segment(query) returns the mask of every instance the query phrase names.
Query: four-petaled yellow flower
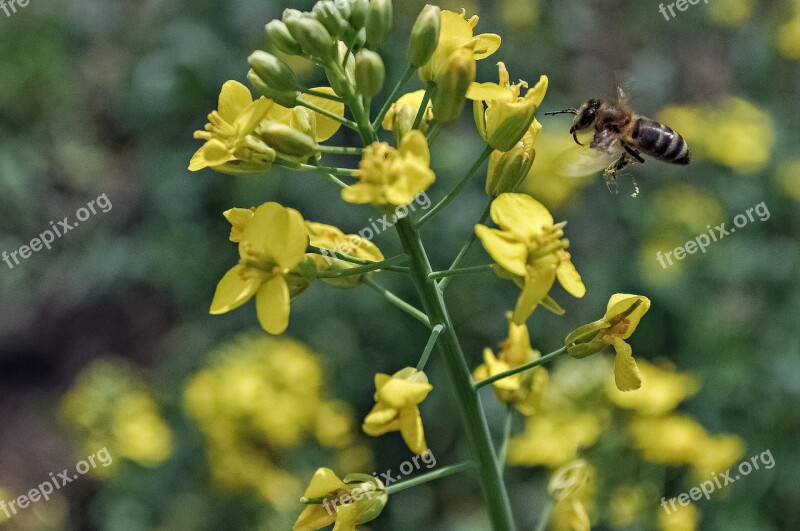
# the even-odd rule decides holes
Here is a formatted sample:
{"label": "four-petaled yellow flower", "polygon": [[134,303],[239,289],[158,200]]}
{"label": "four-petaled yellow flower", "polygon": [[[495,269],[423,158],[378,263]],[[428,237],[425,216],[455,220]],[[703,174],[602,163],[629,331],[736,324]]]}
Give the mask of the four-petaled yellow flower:
{"label": "four-petaled yellow flower", "polygon": [[226,273],[218,285],[210,309],[211,314],[222,314],[239,307],[255,295],[258,320],[266,332],[273,334],[281,334],[287,329],[290,309],[290,289],[286,278],[304,261],[308,243],[308,237],[303,219],[299,212],[269,201],[257,208],[239,235],[239,246],[240,262]]}
{"label": "four-petaled yellow flower", "polygon": [[435,174],[430,168],[430,153],[426,137],[418,130],[414,130],[404,136],[398,150],[386,143],[376,142],[366,148],[359,166],[354,175],[360,181],[342,190],[342,198],[347,202],[360,204],[369,203],[376,205],[407,205],[435,182]]}
{"label": "four-petaled yellow flower", "polygon": [[626,341],[636,329],[641,319],[650,307],[650,300],[644,296],[625,294],[614,294],[609,300],[606,313],[601,320],[580,327],[569,334],[565,340],[568,354],[576,358],[583,358],[603,350],[608,345],[613,346],[616,352],[614,372],[616,386],[621,391],[628,391],[640,388],[642,384],[640,373],[632,354],[632,349]]}
{"label": "four-petaled yellow flower", "polygon": [[334,531],[356,531],[356,525],[366,523],[378,517],[388,501],[388,495],[382,482],[374,477],[366,474],[350,474],[341,480],[330,468],[318,468],[300,501],[308,505],[298,518],[293,527],[293,531],[314,531],[335,524]]}
{"label": "four-petaled yellow flower", "polygon": [[533,122],[537,111],[546,93],[548,85],[548,76],[542,75],[536,85],[521,96],[521,88],[528,88],[528,83],[522,80],[517,84],[511,84],[509,74],[504,64],[501,61],[498,65],[499,71],[499,83],[472,83],[466,98],[473,100],[475,121],[479,132],[484,141],[495,149],[503,152],[508,151],[527,133]]}
{"label": "four-petaled yellow flower", "polygon": [[375,397],[376,404],[365,419],[362,428],[367,435],[374,436],[379,436],[392,431],[400,431],[403,438],[409,449],[417,455],[421,455],[428,450],[424,434],[423,425],[418,405],[425,399],[432,389],[424,372],[411,367],[407,367],[390,376],[386,374],[376,374],[375,379],[376,392]]}
{"label": "four-petaled yellow flower", "polygon": [[[480,381],[498,374],[518,367],[542,357],[540,352],[531,347],[528,327],[524,324],[518,325],[510,321],[508,338],[504,341],[497,358],[489,347],[484,350],[484,363],[474,371],[473,376],[476,381]],[[535,413],[540,403],[548,378],[548,372],[543,368],[539,367],[497,381],[492,384],[495,394],[499,400],[505,403],[513,403],[522,414],[529,416]]]}
{"label": "four-petaled yellow flower", "polygon": [[528,195],[513,193],[504,193],[497,197],[491,204],[491,218],[501,228],[495,229],[477,224],[475,230],[484,247],[497,264],[495,270],[500,277],[513,279],[522,290],[511,319],[515,324],[523,324],[539,304],[544,302],[549,308],[558,307],[547,296],[557,278],[566,291],[576,297],[584,297],[585,287],[566,250],[569,242],[563,238],[563,223],[555,224],[551,214],[543,205]]}
{"label": "four-petaled yellow flower", "polygon": [[[346,235],[338,228],[325,224],[307,221],[306,226],[311,245],[324,250],[331,250],[337,253],[364,260],[376,262],[384,260],[384,256],[376,245],[370,241],[358,235]],[[355,264],[338,259],[330,255],[307,254],[315,263],[318,271],[331,270],[336,271],[357,267]],[[355,275],[339,278],[322,279],[323,281],[335,287],[348,288],[357,287],[361,282],[364,275]]]}
{"label": "four-petaled yellow flower", "polygon": [[232,172],[239,168],[245,168],[254,171],[267,170],[275,159],[275,151],[253,135],[256,128],[274,104],[268,99],[261,97],[254,101],[248,88],[236,81],[230,80],[224,84],[219,95],[218,110],[212,111],[208,116],[209,121],[203,131],[194,132],[194,138],[206,140],[205,144],[192,157],[189,167],[189,171],[198,171],[207,167],[224,172]]}
{"label": "four-petaled yellow flower", "polygon": [[441,14],[441,26],[439,42],[433,56],[424,66],[419,69],[419,76],[425,82],[435,81],[447,62],[451,54],[459,48],[465,47],[471,50],[476,61],[490,56],[499,49],[501,42],[500,36],[491,33],[474,35],[474,29],[479,21],[479,16],[473,16],[467,21],[465,9],[460,14],[444,9]]}

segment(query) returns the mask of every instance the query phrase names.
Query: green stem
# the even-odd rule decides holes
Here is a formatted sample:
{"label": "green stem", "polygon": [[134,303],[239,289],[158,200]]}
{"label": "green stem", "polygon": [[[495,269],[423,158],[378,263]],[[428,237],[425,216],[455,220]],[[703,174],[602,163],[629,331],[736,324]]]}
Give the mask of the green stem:
{"label": "green stem", "polygon": [[457,269],[449,269],[447,270],[434,272],[429,275],[429,278],[434,280],[457,276],[469,275],[479,273],[489,272],[493,270],[493,264],[486,264],[484,265],[474,266]]}
{"label": "green stem", "polygon": [[387,494],[391,495],[413,487],[465,471],[476,468],[476,464],[472,462],[465,462],[444,467],[438,470],[433,471],[395,485],[391,485],[386,487]]}
{"label": "green stem", "polygon": [[441,324],[437,324],[432,330],[428,341],[425,347],[422,355],[416,367],[417,371],[423,371],[426,365],[437,339],[444,327],[445,326]]}
{"label": "green stem", "polygon": [[549,522],[551,513],[554,507],[555,503],[553,499],[548,496],[548,500],[542,512],[541,517],[536,527],[536,531],[545,531]]}
{"label": "green stem", "polygon": [[299,97],[297,99],[297,104],[307,108],[319,114],[338,122],[347,127],[354,130],[358,130],[358,125],[354,122],[343,117],[333,112],[318,106]]}
{"label": "green stem", "polygon": [[322,153],[332,154],[349,155],[355,155],[359,156],[363,155],[364,149],[356,147],[329,146],[321,145],[317,145],[316,149]]}
{"label": "green stem", "polygon": [[322,176],[325,177],[334,184],[340,187],[341,188],[347,188],[350,186],[339,179],[334,175],[327,173],[321,173]]}
{"label": "green stem", "polygon": [[359,266],[344,270],[334,271],[320,271],[316,273],[316,277],[321,279],[332,278],[340,278],[358,275],[369,272],[384,269],[388,266],[394,265],[400,263],[405,263],[408,259],[407,255],[403,254],[380,262],[372,262],[368,264]]}
{"label": "green stem", "polygon": [[426,111],[432,96],[435,89],[435,85],[433,82],[429,82],[425,90],[421,104],[419,108],[412,127],[414,129],[419,129],[421,123]]}
{"label": "green stem", "polygon": [[[313,246],[309,246],[307,251],[328,258],[333,258],[358,265],[370,265],[377,262],[357,258],[334,251]],[[409,272],[409,268],[405,266],[384,265],[383,270],[407,273]]]}
{"label": "green stem", "polygon": [[443,127],[441,123],[434,120],[431,124],[426,134],[428,141],[429,147],[432,146],[441,131]]}
{"label": "green stem", "polygon": [[515,409],[513,404],[508,404],[504,425],[503,436],[498,454],[498,465],[501,469],[501,473],[504,471],[508,447],[509,442],[511,435],[513,424]]}
{"label": "green stem", "polygon": [[375,131],[379,128],[392,105],[398,98],[401,92],[413,74],[417,69],[410,65],[394,88],[378,115],[371,125],[371,129]]}
{"label": "green stem", "polygon": [[419,228],[429,221],[440,211],[445,207],[458,195],[489,157],[493,151],[493,147],[487,146],[466,174],[453,190],[446,195],[443,199],[418,221],[417,226]]}
{"label": "green stem", "polygon": [[306,89],[302,91],[308,95],[337,102],[339,103],[343,103],[343,99],[335,95],[317,91],[313,89]]}
{"label": "green stem", "polygon": [[315,165],[291,162],[277,157],[272,164],[297,171],[318,173],[336,176],[344,176],[353,177],[354,170],[345,168],[319,166]]}
{"label": "green stem", "polygon": [[489,378],[474,383],[474,387],[476,390],[500,380],[542,365],[566,353],[566,346],[559,349],[531,362],[513,369],[499,373]]}
{"label": "green stem", "polygon": [[[470,236],[458,254],[449,268],[450,270],[458,268],[461,263],[477,239],[477,233],[472,229]],[[480,219],[477,224],[483,224],[489,215],[490,211],[491,201],[487,206]],[[439,287],[443,292],[453,277],[443,278],[439,283]]]}
{"label": "green stem", "polygon": [[427,327],[430,328],[430,322],[428,318],[424,313],[402,299],[367,276],[364,281],[365,284],[384,297],[388,302],[409,315],[413,317],[422,323]]}

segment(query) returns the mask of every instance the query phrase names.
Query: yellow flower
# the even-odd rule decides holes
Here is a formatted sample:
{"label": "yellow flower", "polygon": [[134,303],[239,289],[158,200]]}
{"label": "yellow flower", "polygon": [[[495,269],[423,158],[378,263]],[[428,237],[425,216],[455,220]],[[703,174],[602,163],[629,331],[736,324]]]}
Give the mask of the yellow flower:
{"label": "yellow flower", "polygon": [[410,367],[406,367],[391,376],[379,373],[375,377],[375,385],[376,389],[375,398],[376,404],[365,419],[362,428],[367,435],[374,436],[379,436],[392,431],[400,431],[405,442],[411,451],[419,456],[428,450],[424,435],[423,425],[418,405],[425,399],[432,389],[424,372],[415,369]]}
{"label": "yellow flower", "polygon": [[[213,111],[208,115],[209,122],[203,131],[196,131],[193,137],[207,141],[194,155],[189,166],[189,171],[196,171],[209,167],[221,171],[226,169],[232,170],[238,167],[262,171],[268,169],[275,157],[275,151],[264,143],[257,140],[253,135],[255,129],[273,105],[272,101],[262,97],[254,101],[248,88],[236,81],[231,80],[224,84],[219,95],[218,110]],[[236,160],[238,164],[230,164]]]}
{"label": "yellow flower", "polygon": [[553,473],[548,483],[548,491],[555,500],[551,518],[552,524],[552,529],[559,531],[590,531],[591,523],[586,506],[594,503],[596,484],[596,471],[589,463],[582,459],[577,459],[561,467]]}
{"label": "yellow flower", "polygon": [[[512,317],[514,323],[523,324],[538,305],[546,299],[556,277],[567,292],[576,297],[582,297],[585,293],[585,286],[570,259],[570,255],[565,249],[569,242],[563,238],[563,223],[555,224],[549,211],[540,203],[527,195],[514,193],[504,193],[497,197],[491,204],[491,218],[501,229],[494,229],[478,224],[475,230],[484,247],[497,264],[496,271],[499,276],[512,279],[522,290]],[[545,302],[551,307],[556,303]]]}
{"label": "yellow flower", "polygon": [[472,52],[475,60],[483,59],[493,54],[499,47],[502,39],[496,34],[484,34],[474,35],[474,29],[479,21],[479,16],[473,16],[467,21],[465,9],[460,14],[444,9],[441,14],[441,26],[439,42],[433,56],[424,66],[419,69],[419,76],[425,82],[435,81],[446,64],[449,57],[457,48],[468,47]]}
{"label": "yellow flower", "polygon": [[[289,126],[309,136],[317,142],[323,142],[331,138],[341,127],[341,123],[337,121],[301,106],[289,108],[274,104],[264,118],[264,122],[275,121]],[[318,96],[304,94],[301,99],[343,117],[345,108],[343,103]],[[316,87],[311,90],[335,97],[335,91],[329,87]]]}
{"label": "yellow flower", "polygon": [[360,181],[342,190],[342,198],[347,202],[359,204],[370,203],[374,205],[406,205],[435,182],[435,174],[430,168],[430,152],[426,138],[420,131],[414,130],[404,136],[397,150],[386,143],[376,142],[366,148],[358,169],[354,175]]}
{"label": "yellow flower", "polygon": [[[541,353],[531,347],[528,328],[525,324],[519,325],[509,322],[509,336],[503,343],[497,358],[489,347],[484,350],[484,363],[475,370],[473,376],[476,381],[480,381],[505,371],[510,370],[535,360],[541,357]],[[513,403],[522,414],[529,416],[535,413],[541,400],[548,377],[548,372],[543,368],[540,367],[496,381],[492,384],[496,397],[504,403]]]}
{"label": "yellow flower", "polygon": [[[325,224],[307,221],[306,226],[311,245],[321,249],[330,250],[359,259],[377,262],[383,260],[384,256],[374,243],[358,235],[346,235],[338,228]],[[307,254],[316,263],[317,271],[332,270],[344,270],[357,266],[355,264],[334,258],[330,256],[324,256],[317,254]],[[358,286],[361,282],[364,275],[355,275],[336,279],[322,279],[327,283],[336,287],[349,288]]]}
{"label": "yellow flower", "polygon": [[619,407],[635,410],[643,414],[656,416],[663,415],[672,411],[685,399],[697,393],[699,387],[696,379],[692,376],[676,372],[673,365],[663,368],[645,361],[639,361],[638,365],[644,384],[640,389],[628,392],[621,392],[612,383],[608,386],[607,393],[611,401]]}
{"label": "yellow flower", "polygon": [[660,531],[695,531],[699,528],[700,516],[700,512],[693,503],[685,506],[677,505],[675,510],[668,511],[659,510],[658,523]]}
{"label": "yellow flower", "polygon": [[[423,101],[425,90],[420,90],[402,95],[390,108],[385,117],[382,123],[382,127],[386,130],[395,133],[395,136],[398,141],[406,134],[412,130],[412,127]],[[432,104],[429,100],[419,128],[423,133],[427,131],[428,127],[434,118],[432,108]]]}
{"label": "yellow flower", "polygon": [[580,447],[585,448],[594,444],[601,432],[600,419],[597,415],[590,413],[570,412],[566,414],[550,415],[543,409],[542,413],[528,418],[524,432],[519,436],[512,439],[509,445],[508,464],[529,466],[544,465],[554,468],[563,465],[576,457]]}
{"label": "yellow flower", "polygon": [[676,466],[688,464],[694,461],[699,446],[706,438],[707,434],[704,428],[693,419],[683,415],[673,415],[665,418],[637,418],[632,421],[629,429],[632,437],[634,447],[639,449],[644,453],[644,457],[650,462]]}
{"label": "yellow flower", "polygon": [[211,314],[222,314],[239,307],[255,295],[258,320],[266,332],[273,334],[281,334],[287,329],[290,309],[290,292],[287,276],[304,260],[308,242],[304,221],[299,212],[269,201],[256,209],[252,218],[244,227],[239,244],[240,262],[228,271],[218,285],[210,309]]}
{"label": "yellow flower", "polygon": [[508,151],[529,131],[535,117],[536,112],[546,93],[548,85],[548,77],[542,75],[534,87],[526,92],[524,97],[520,96],[522,88],[528,89],[528,83],[522,80],[517,84],[511,84],[509,74],[504,64],[501,61],[498,65],[499,71],[499,83],[472,83],[466,98],[473,100],[475,122],[479,132],[484,141],[495,149],[503,152]]}
{"label": "yellow flower", "polygon": [[382,482],[372,476],[364,474],[350,474],[342,480],[329,468],[319,468],[315,473],[305,492],[301,502],[308,504],[293,526],[293,531],[315,531],[335,523],[334,531],[356,531],[356,525],[371,521],[379,516],[388,500],[388,495]]}
{"label": "yellow flower", "polygon": [[706,437],[697,443],[697,451],[692,461],[692,475],[700,481],[704,480],[715,473],[729,468],[743,457],[745,449],[745,443],[740,437],[733,435],[718,435]]}
{"label": "yellow flower", "polygon": [[621,391],[630,391],[640,388],[642,384],[641,376],[630,346],[626,341],[636,329],[642,317],[650,307],[650,300],[643,296],[623,294],[614,294],[609,300],[606,313],[601,320],[580,327],[569,334],[565,340],[568,354],[576,358],[583,358],[598,352],[610,345],[614,347],[616,353],[614,370],[616,387]]}

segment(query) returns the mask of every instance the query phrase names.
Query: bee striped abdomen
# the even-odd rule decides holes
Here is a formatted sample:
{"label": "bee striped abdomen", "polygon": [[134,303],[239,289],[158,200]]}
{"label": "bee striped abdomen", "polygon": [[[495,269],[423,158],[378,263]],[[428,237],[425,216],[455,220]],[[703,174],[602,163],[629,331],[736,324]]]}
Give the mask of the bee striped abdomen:
{"label": "bee striped abdomen", "polygon": [[682,136],[667,126],[649,118],[640,118],[632,135],[636,142],[638,149],[659,160],[671,163],[684,165],[690,163],[690,155],[689,146]]}

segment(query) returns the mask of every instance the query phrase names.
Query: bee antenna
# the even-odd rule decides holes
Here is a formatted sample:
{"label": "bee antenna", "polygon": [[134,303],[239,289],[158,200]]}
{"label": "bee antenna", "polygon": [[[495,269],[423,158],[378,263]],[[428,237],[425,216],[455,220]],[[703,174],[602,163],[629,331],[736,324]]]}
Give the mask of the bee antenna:
{"label": "bee antenna", "polygon": [[543,114],[547,115],[570,114],[577,115],[577,109],[573,108],[568,108],[570,109],[566,109],[559,111],[547,112]]}

